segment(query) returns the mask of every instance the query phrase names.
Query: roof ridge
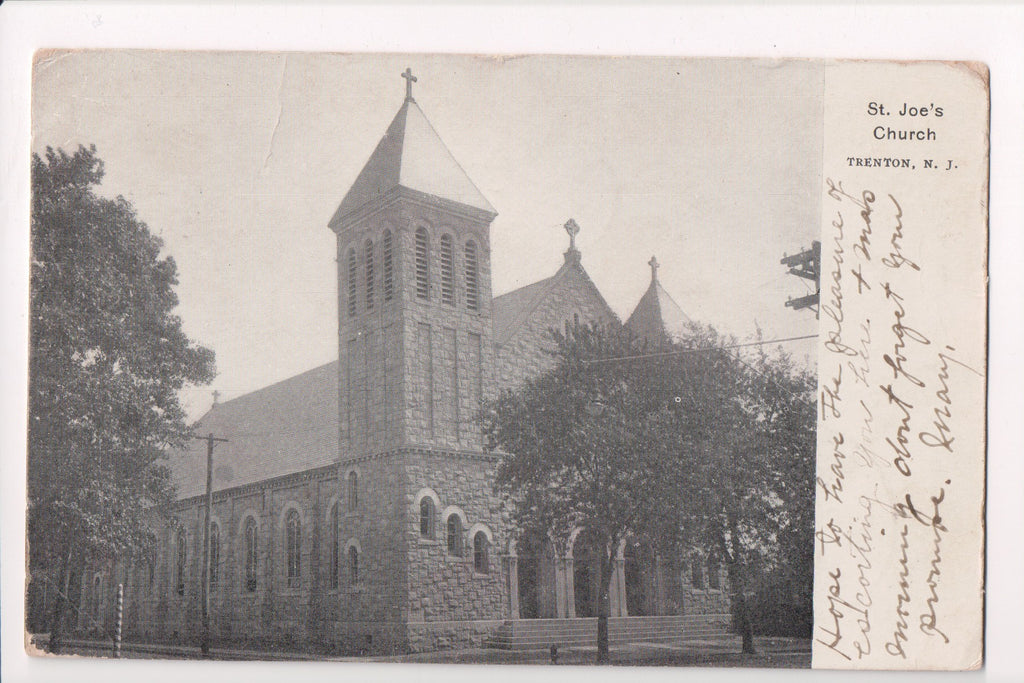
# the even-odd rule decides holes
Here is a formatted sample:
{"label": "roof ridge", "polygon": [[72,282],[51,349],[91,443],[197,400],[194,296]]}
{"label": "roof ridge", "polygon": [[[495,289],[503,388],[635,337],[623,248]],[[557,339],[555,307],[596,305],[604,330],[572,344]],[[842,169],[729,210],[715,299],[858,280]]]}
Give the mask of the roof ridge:
{"label": "roof ridge", "polygon": [[213,406],[194,422],[194,426],[200,423],[209,416],[217,408],[222,408],[228,405],[254,396],[282,385],[299,379],[315,372],[323,370],[329,366],[337,364],[339,361],[335,359],[279,380],[244,393],[231,399],[218,403]]}

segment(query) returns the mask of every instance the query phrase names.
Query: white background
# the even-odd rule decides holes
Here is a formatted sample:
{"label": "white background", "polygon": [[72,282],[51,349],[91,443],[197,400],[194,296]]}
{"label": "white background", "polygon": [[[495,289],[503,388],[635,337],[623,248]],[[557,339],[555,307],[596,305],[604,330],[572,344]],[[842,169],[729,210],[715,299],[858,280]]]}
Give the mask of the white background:
{"label": "white background", "polygon": [[27,658],[22,647],[23,626],[26,338],[30,86],[32,53],[39,47],[122,47],[183,49],[605,54],[978,60],[991,68],[992,118],[992,173],[990,189],[990,341],[988,542],[985,680],[1019,680],[1024,673],[1021,662],[1024,556],[1020,545],[1024,516],[1022,441],[1018,428],[1024,413],[1021,339],[1024,302],[1024,237],[1024,8],[1016,5],[962,8],[920,4],[901,6],[768,7],[737,5],[722,7],[548,8],[528,5],[504,7],[402,7],[227,5],[208,7],[7,3],[0,9],[0,246],[0,351],[0,481],[2,500],[2,680],[209,680],[242,677],[255,682],[293,678],[329,680],[352,676],[370,680],[455,680],[543,678],[549,680],[599,678],[613,680],[679,680],[682,676],[711,680],[783,680],[795,677],[853,678],[833,672],[646,669],[487,668],[397,665],[54,661]]}

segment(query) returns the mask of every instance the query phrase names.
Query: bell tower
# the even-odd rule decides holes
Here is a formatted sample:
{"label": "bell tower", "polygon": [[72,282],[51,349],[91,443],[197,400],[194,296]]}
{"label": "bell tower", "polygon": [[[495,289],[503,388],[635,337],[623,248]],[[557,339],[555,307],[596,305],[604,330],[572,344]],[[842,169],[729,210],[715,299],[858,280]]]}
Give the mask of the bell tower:
{"label": "bell tower", "polygon": [[[455,623],[502,618],[508,595],[497,550],[505,525],[492,489],[494,458],[484,453],[476,413],[494,391],[489,229],[496,212],[452,156],[412,96],[415,76],[406,68],[406,99],[328,224],[337,236],[339,339],[339,501],[345,500],[347,513],[340,517],[341,558],[349,559],[352,546],[359,557],[358,577],[338,606],[342,631],[378,640],[374,649],[418,649]],[[473,542],[493,548],[486,564],[474,563],[481,551]]]}

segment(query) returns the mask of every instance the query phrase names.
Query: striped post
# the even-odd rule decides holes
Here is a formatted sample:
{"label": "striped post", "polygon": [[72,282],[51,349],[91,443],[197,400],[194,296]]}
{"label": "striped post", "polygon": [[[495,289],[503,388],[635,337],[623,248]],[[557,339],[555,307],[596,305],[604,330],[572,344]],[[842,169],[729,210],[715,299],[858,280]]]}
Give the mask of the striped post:
{"label": "striped post", "polygon": [[116,612],[116,617],[113,652],[113,658],[120,658],[121,648],[123,609],[123,595],[124,593],[123,584],[119,583],[117,587]]}

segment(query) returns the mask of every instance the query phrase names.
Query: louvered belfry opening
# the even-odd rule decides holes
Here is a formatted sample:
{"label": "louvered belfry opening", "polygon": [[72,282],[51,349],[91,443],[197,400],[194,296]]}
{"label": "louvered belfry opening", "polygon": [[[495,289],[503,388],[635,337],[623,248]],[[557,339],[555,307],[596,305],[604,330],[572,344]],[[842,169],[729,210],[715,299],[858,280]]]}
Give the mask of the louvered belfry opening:
{"label": "louvered belfry opening", "polygon": [[429,259],[429,238],[426,229],[420,228],[416,231],[415,240],[415,273],[416,293],[418,298],[423,299],[429,299],[429,273],[428,269]]}

